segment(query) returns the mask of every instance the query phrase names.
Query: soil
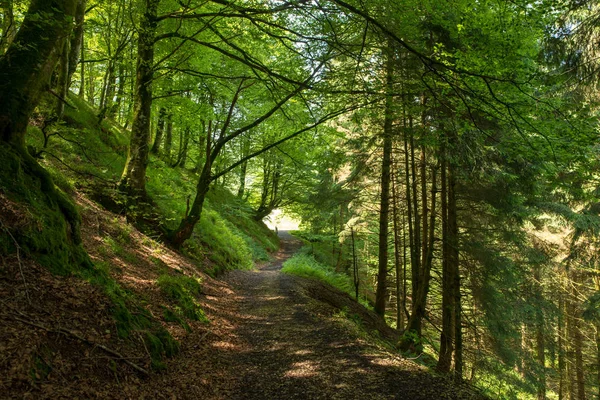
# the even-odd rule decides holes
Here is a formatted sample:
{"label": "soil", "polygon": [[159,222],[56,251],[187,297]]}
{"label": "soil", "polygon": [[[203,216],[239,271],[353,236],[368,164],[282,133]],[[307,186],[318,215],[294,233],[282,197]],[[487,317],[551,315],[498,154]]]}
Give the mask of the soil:
{"label": "soil", "polygon": [[[285,232],[280,232],[282,248],[274,262],[254,271],[233,271],[224,278],[234,290],[238,321],[232,333],[238,345],[223,353],[223,358],[229,369],[229,374],[236,377],[226,397],[233,399],[423,399],[484,398],[466,386],[456,386],[444,378],[434,376],[423,367],[402,358],[372,338],[366,337],[365,330],[358,327],[357,322],[369,331],[369,323],[377,317],[353,301],[344,293],[328,288],[318,282],[281,273],[282,262],[293,254],[299,247],[299,242]],[[351,307],[361,308],[363,313],[353,313]],[[378,335],[391,335],[388,330]],[[324,303],[323,298],[335,300]],[[323,296],[323,292],[330,292],[328,296]]]}

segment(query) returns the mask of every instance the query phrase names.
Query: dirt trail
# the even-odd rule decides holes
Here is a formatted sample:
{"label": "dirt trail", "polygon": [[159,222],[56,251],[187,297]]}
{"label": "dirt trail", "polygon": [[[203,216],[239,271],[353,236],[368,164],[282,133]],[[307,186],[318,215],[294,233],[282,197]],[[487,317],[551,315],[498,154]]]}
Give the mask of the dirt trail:
{"label": "dirt trail", "polygon": [[225,279],[236,292],[237,314],[241,319],[233,331],[238,346],[225,354],[224,364],[228,366],[226,373],[236,377],[231,387],[219,392],[232,399],[412,399],[467,398],[471,396],[442,379],[431,376],[420,367],[368,342],[343,318],[335,316],[335,311],[307,295],[301,278],[287,275],[280,272],[283,261],[291,256],[299,247],[299,243],[286,232],[281,232],[282,250],[278,253],[276,261],[256,271],[233,271]]}

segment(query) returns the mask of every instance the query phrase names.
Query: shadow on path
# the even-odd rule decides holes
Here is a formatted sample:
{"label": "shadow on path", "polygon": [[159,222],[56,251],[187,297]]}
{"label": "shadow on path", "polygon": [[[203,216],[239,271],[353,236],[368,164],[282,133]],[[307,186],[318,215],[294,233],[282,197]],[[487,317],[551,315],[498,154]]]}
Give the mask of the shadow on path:
{"label": "shadow on path", "polygon": [[304,290],[303,279],[280,272],[282,263],[300,248],[301,243],[286,232],[280,232],[282,247],[273,263],[256,271],[234,271],[227,275],[226,279],[236,291],[238,320],[234,332],[241,345],[226,351],[225,358],[229,369],[228,373],[236,377],[234,387],[228,389],[227,398],[236,399],[429,399],[479,398],[461,391],[444,379],[434,377],[418,366],[378,347],[366,341],[352,323],[336,314],[337,310],[308,296]]}

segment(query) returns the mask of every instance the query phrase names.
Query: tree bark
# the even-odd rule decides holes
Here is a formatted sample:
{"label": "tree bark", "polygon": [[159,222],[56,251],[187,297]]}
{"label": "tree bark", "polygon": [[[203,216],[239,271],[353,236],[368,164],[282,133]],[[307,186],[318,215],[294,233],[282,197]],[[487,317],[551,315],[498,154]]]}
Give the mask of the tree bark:
{"label": "tree bark", "polygon": [[140,26],[138,44],[137,71],[134,98],[134,114],[127,160],[119,186],[121,190],[131,195],[146,197],[145,185],[146,181],[146,171],[148,163],[152,98],[152,82],[154,74],[153,66],[154,60],[154,46],[157,23],[157,11],[160,0],[146,0],[144,12]]}
{"label": "tree bark", "polygon": [[165,124],[165,120],[167,113],[165,107],[160,107],[159,114],[155,139],[152,147],[150,151],[153,154],[159,154],[163,136]]}
{"label": "tree bark", "polygon": [[[448,212],[447,216],[448,224],[448,249],[449,253],[448,262],[450,263],[449,268],[452,269],[452,275],[454,278],[454,283],[453,287],[454,293],[454,339],[455,343],[454,350],[454,364],[455,378],[462,381],[463,371],[463,359],[462,352],[463,348],[462,341],[462,322],[460,269],[459,260],[459,237],[457,208],[456,189],[457,183],[454,163],[451,160],[448,164],[448,206]],[[457,141],[454,131],[450,138],[450,150]]]}
{"label": "tree bark", "polygon": [[453,324],[454,314],[454,291],[453,287],[454,283],[453,269],[449,261],[448,230],[447,178],[446,170],[447,168],[445,145],[442,145],[441,156],[441,207],[442,229],[442,330],[440,338],[440,350],[438,362],[436,368],[438,372],[445,373],[449,373],[451,367],[453,350],[454,328]]}
{"label": "tree bark", "polygon": [[0,0],[0,7],[3,11],[2,28],[2,35],[0,38],[0,54],[3,54],[7,48],[11,45],[17,33],[16,24],[14,17],[13,5],[12,0]]}
{"label": "tree bark", "polygon": [[[85,254],[81,248],[80,219],[78,212],[69,199],[56,189],[49,173],[38,164],[25,148],[25,136],[30,115],[38,103],[41,95],[48,84],[60,54],[60,46],[68,34],[75,9],[75,0],[32,0],[22,25],[5,54],[0,57],[0,139],[3,148],[7,148],[20,163],[18,170],[39,180],[41,195],[46,197],[48,207],[60,209],[70,227],[70,233],[65,232],[65,241],[71,240],[78,248],[72,248],[72,254]],[[45,17],[40,19],[40,14]],[[85,258],[89,264],[89,259]]]}
{"label": "tree bark", "polygon": [[64,101],[66,100],[68,91],[69,71],[69,59],[70,41],[66,37],[61,45],[62,49],[59,64],[59,68],[57,86],[57,93],[60,98],[56,100],[56,107],[55,109],[57,120],[62,120],[64,113],[65,105]]}
{"label": "tree bark", "polygon": [[[394,238],[394,250],[396,289],[396,329],[402,331],[404,327],[404,319],[403,300],[404,294],[402,288],[402,281],[403,271],[405,267],[401,262],[400,247],[401,246],[399,233],[400,227],[398,212],[397,183],[396,174],[392,173],[392,202]],[[402,230],[404,231],[404,226],[402,226]]]}
{"label": "tree bark", "polygon": [[377,314],[383,317],[385,314],[386,305],[388,250],[389,220],[390,171],[392,147],[393,99],[392,94],[393,88],[394,59],[392,46],[389,42],[387,46],[386,75],[386,98],[383,133],[383,151],[381,171],[381,182],[380,201],[379,224],[378,267],[376,294],[376,298],[374,310]]}
{"label": "tree bark", "polygon": [[82,54],[82,47],[84,36],[84,20],[85,16],[86,0],[78,0],[77,3],[75,15],[75,24],[70,42],[69,58],[68,63],[67,91],[71,85],[71,80],[76,68]]}

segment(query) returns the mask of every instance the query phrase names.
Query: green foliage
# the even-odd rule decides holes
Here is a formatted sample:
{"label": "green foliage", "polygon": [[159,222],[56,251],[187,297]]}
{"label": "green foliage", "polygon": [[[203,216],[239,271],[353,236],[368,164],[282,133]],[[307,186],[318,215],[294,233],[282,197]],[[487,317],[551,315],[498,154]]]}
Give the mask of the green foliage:
{"label": "green foliage", "polygon": [[590,296],[584,305],[584,310],[583,317],[588,320],[593,321],[600,321],[600,291],[596,291],[593,295]]}
{"label": "green foliage", "polygon": [[333,268],[320,263],[315,260],[314,256],[310,255],[305,252],[300,252],[288,260],[283,265],[282,272],[295,275],[319,280],[337,288],[347,293],[352,296],[354,295],[354,289],[351,279],[347,275],[335,272]]}
{"label": "green foliage", "polygon": [[174,312],[179,316],[183,316],[191,320],[198,321],[208,322],[207,318],[196,298],[201,292],[201,285],[198,279],[182,275],[175,275],[163,274],[157,279],[157,284],[162,291],[177,304]]}

